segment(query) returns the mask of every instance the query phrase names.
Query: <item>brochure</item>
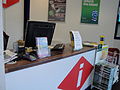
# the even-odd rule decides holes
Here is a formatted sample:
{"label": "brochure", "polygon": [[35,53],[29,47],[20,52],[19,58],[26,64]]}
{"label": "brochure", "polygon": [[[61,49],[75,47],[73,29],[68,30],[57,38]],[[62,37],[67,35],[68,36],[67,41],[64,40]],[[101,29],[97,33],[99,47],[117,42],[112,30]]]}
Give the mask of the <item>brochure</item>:
{"label": "brochure", "polygon": [[50,51],[48,47],[48,44],[47,37],[36,37],[36,45],[38,49],[37,52],[37,54],[39,58],[43,58],[49,56],[50,56]]}

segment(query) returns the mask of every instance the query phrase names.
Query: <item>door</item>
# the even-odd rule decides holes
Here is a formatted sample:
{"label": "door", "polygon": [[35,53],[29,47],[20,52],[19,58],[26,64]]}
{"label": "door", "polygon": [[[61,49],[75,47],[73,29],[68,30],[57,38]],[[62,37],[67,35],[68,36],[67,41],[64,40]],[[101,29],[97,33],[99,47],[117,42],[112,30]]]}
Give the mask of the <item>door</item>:
{"label": "door", "polygon": [[0,90],[5,90],[5,77],[4,79],[5,75],[4,69],[3,58],[3,22],[2,9],[2,0],[0,0]]}

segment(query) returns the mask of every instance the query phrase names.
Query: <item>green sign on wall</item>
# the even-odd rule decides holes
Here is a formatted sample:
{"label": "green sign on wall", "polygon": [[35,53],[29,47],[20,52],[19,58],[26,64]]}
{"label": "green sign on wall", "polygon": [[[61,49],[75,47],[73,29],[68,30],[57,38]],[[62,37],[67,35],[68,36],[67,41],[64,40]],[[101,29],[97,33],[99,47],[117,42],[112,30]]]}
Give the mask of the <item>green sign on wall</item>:
{"label": "green sign on wall", "polygon": [[81,19],[81,23],[87,23],[94,24],[98,24],[99,14],[100,0],[82,0],[82,6]]}

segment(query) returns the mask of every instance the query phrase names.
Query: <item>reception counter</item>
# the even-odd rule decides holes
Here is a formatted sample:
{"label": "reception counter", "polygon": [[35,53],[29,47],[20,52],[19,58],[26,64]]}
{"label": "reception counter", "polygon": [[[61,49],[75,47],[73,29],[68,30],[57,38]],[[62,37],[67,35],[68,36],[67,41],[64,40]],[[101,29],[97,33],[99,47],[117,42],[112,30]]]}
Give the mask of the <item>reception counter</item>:
{"label": "reception counter", "polygon": [[82,47],[84,48],[78,51],[73,51],[71,47],[72,46],[66,45],[64,50],[62,51],[53,51],[51,52],[51,56],[41,59],[34,61],[21,60],[14,64],[6,64],[5,67],[6,76],[5,74],[6,80],[6,90],[87,90],[90,86],[92,82],[93,75],[93,71],[95,59],[95,53],[96,49],[93,47]]}

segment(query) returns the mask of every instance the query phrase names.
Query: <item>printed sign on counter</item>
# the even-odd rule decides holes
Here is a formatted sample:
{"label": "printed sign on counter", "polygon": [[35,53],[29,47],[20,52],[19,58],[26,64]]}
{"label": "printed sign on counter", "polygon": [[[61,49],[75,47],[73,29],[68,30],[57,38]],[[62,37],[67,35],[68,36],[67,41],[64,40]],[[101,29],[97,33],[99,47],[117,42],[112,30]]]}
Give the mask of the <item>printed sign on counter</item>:
{"label": "printed sign on counter", "polygon": [[83,48],[82,43],[81,35],[80,35],[79,31],[71,31],[70,33],[71,41],[71,45],[74,49],[75,50],[79,50]]}
{"label": "printed sign on counter", "polygon": [[108,54],[108,45],[104,45],[99,49],[98,47],[96,54],[96,59],[95,64],[102,62],[105,62],[107,58]]}

